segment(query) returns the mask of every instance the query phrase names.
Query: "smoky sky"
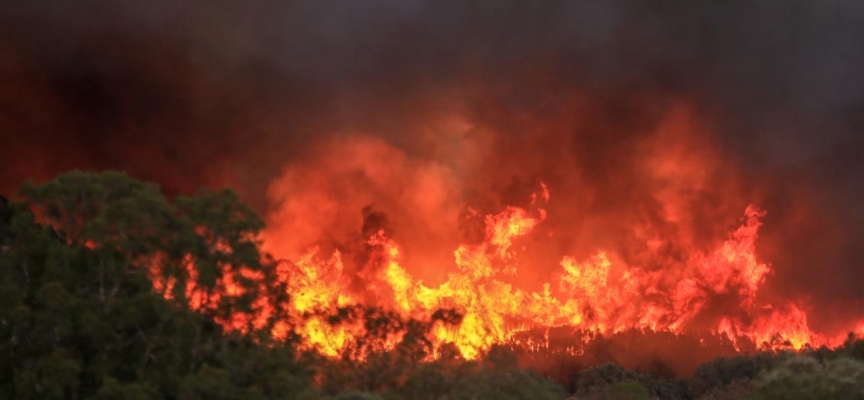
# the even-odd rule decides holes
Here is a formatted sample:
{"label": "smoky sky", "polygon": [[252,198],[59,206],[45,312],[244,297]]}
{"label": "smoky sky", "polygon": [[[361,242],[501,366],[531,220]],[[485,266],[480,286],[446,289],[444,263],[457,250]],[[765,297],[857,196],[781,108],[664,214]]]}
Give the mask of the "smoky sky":
{"label": "smoky sky", "polygon": [[[745,188],[768,212],[762,234],[770,244],[764,251],[789,295],[811,296],[824,318],[862,312],[860,282],[864,281],[864,135],[864,4],[854,1],[574,1],[245,1],[195,1],[181,2],[155,1],[9,1],[0,6],[0,191],[9,194],[25,179],[43,180],[70,169],[122,169],[139,178],[158,182],[170,194],[189,192],[202,185],[231,185],[261,212],[267,212],[266,188],[288,162],[304,157],[311,143],[342,132],[372,132],[414,157],[433,157],[425,142],[411,132],[437,115],[457,113],[507,134],[493,149],[505,158],[525,148],[578,159],[589,183],[624,179],[620,185],[601,185],[611,193],[627,193],[635,177],[616,173],[638,149],[632,146],[675,99],[685,99],[712,128],[712,142],[725,161],[740,172]],[[591,115],[586,129],[552,135],[534,134],[524,120],[541,121],[566,115],[571,93],[579,93]],[[701,218],[711,218],[712,207]]]}

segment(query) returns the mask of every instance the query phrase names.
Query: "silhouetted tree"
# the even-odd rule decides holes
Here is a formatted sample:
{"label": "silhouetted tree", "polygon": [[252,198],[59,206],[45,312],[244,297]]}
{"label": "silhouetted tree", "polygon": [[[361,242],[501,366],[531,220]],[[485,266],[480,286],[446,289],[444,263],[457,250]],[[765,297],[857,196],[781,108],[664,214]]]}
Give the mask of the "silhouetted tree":
{"label": "silhouetted tree", "polygon": [[[0,254],[0,353],[0,398],[32,399],[211,398],[215,395],[273,399],[292,398],[309,386],[308,372],[296,363],[291,345],[271,339],[266,324],[248,335],[226,332],[215,319],[237,313],[255,314],[251,298],[270,295],[268,287],[243,281],[241,273],[233,282],[245,288],[244,296],[220,296],[218,304],[190,309],[184,286],[192,282],[206,296],[220,284],[214,275],[247,269],[267,277],[273,267],[259,251],[256,236],[263,224],[231,191],[207,191],[170,203],[154,185],[136,181],[121,173],[111,172],[100,174],[73,172],[41,185],[26,184],[21,191],[22,203],[4,202],[0,211],[3,250]],[[152,276],[175,283],[171,293],[155,291]]]}

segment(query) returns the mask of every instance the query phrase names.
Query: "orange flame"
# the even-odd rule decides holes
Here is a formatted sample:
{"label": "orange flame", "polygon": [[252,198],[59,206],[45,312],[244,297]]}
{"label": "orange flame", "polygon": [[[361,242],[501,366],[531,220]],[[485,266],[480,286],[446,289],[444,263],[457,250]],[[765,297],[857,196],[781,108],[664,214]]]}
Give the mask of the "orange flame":
{"label": "orange flame", "polygon": [[[408,319],[429,320],[439,309],[457,310],[463,317],[458,324],[435,323],[430,330],[435,345],[453,343],[467,359],[476,357],[494,344],[523,340],[529,348],[543,348],[543,342],[517,334],[537,328],[571,327],[583,331],[582,341],[630,330],[726,336],[737,348],[792,349],[844,343],[845,335],[834,337],[815,332],[808,323],[806,302],[774,299],[767,285],[773,267],[757,258],[756,245],[765,211],[741,201],[739,184],[718,155],[702,143],[686,107],[673,108],[668,119],[661,122],[656,131],[634,145],[640,158],[626,160],[646,183],[622,200],[644,195],[657,221],[622,220],[630,224],[623,233],[640,244],[635,252],[617,249],[621,232],[606,226],[606,217],[584,219],[582,229],[605,239],[590,242],[591,249],[569,248],[541,257],[525,256],[529,247],[557,234],[560,212],[544,182],[515,206],[505,202],[484,215],[473,208],[466,208],[471,220],[483,225],[461,244],[452,234],[463,227],[443,216],[457,215],[466,201],[464,192],[489,190],[485,177],[469,179],[460,189],[463,177],[480,164],[481,151],[494,136],[468,126],[458,128],[467,139],[457,151],[447,146],[447,162],[416,160],[378,138],[359,136],[324,145],[321,155],[306,164],[293,165],[269,187],[276,207],[270,218],[271,228],[266,233],[266,249],[286,259],[279,266],[278,279],[289,287],[291,324],[304,346],[335,357],[350,348],[367,330],[363,324],[349,318],[336,323],[329,317],[353,305],[381,307]],[[356,210],[371,204],[379,205],[410,220],[399,236],[388,229],[363,225],[363,237],[343,233],[356,227]],[[711,224],[711,240],[727,233],[725,240],[705,242],[696,231],[701,216],[741,211],[743,216],[737,228]],[[585,199],[575,199],[562,187],[568,206],[578,210],[582,205],[606,202],[610,196],[593,198],[595,189],[587,183]],[[233,330],[258,325],[262,315],[240,316],[221,322]],[[194,286],[186,290],[194,309],[207,305]],[[218,284],[231,288],[237,272],[227,271]],[[287,336],[289,324],[286,320],[275,334]],[[265,298],[258,308],[265,311],[274,306]],[[627,214],[629,208],[619,204],[610,210]],[[429,238],[444,238],[429,246],[421,242]],[[556,271],[540,277],[532,275],[552,268]],[[864,319],[854,329],[864,335]],[[330,242],[337,244],[337,250],[325,250]],[[444,241],[446,253],[437,252]],[[229,290],[223,296],[240,294]]]}
{"label": "orange flame", "polygon": [[[485,216],[486,240],[476,245],[462,244],[452,253],[456,271],[438,286],[429,286],[415,278],[401,265],[399,245],[380,230],[366,241],[376,255],[372,259],[380,268],[366,270],[367,290],[374,291],[379,303],[407,317],[426,318],[439,309],[456,309],[465,316],[458,326],[437,325],[432,333],[437,343],[453,342],[466,358],[472,358],[496,343],[508,342],[517,333],[531,327],[570,326],[601,334],[614,333],[629,329],[680,332],[687,330],[709,307],[712,296],[728,296],[735,302],[728,315],[716,318],[711,333],[728,335],[733,342],[745,338],[766,348],[802,348],[807,345],[840,345],[840,338],[830,339],[812,332],[807,324],[806,314],[799,305],[792,302],[775,307],[757,304],[756,296],[770,270],[769,266],[758,261],[755,255],[755,245],[764,212],[751,205],[745,210],[742,224],[716,250],[691,255],[681,270],[657,272],[634,266],[616,264],[607,252],[599,251],[582,261],[570,256],[563,257],[557,284],[545,283],[541,292],[527,291],[504,281],[504,277],[516,274],[518,261],[513,248],[514,241],[531,233],[546,218],[543,210],[535,210],[536,218],[529,210],[510,206],[499,213]],[[351,288],[338,250],[328,258],[318,258],[318,248],[313,248],[287,271],[296,315],[308,315],[297,328],[306,345],[329,355],[339,354],[364,327],[357,325],[329,325],[322,316],[342,306],[363,303]],[[548,199],[548,192],[544,184],[541,198]],[[668,285],[669,277],[678,283]]]}

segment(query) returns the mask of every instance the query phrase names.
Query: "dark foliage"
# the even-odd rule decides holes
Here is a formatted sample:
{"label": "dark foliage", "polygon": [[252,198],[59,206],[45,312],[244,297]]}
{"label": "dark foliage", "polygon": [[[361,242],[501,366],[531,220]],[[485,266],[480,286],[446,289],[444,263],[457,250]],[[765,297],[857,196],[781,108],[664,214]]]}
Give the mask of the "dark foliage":
{"label": "dark foliage", "polygon": [[[294,339],[278,340],[269,335],[276,321],[286,321],[289,292],[274,279],[276,263],[260,252],[257,234],[264,224],[231,190],[207,190],[169,202],[154,185],[138,182],[120,173],[93,174],[73,172],[40,186],[24,185],[19,203],[0,197],[0,399],[191,399],[328,399],[351,400],[404,399],[563,399],[569,395],[576,399],[864,399],[864,342],[852,337],[840,349],[813,349],[801,354],[783,353],[719,358],[698,366],[690,379],[675,379],[673,369],[650,353],[629,356],[620,349],[634,349],[658,338],[671,345],[663,333],[629,332],[610,338],[595,337],[584,359],[557,354],[548,355],[543,369],[538,357],[513,344],[495,346],[476,360],[464,360],[456,347],[448,344],[434,349],[427,332],[436,324],[458,324],[461,318],[454,310],[440,310],[427,321],[405,320],[395,313],[368,307],[347,307],[330,316],[330,323],[362,323],[367,328],[339,358],[328,358],[313,352],[297,352]],[[220,322],[231,316],[256,314],[255,296],[271,298],[272,314],[266,322],[247,320],[235,330],[227,331]],[[224,292],[220,275],[242,269],[252,270],[270,285],[261,285],[237,275],[244,292],[236,296],[212,296]],[[641,367],[634,371],[599,360],[636,360]],[[186,288],[195,286],[201,304],[192,308]],[[395,346],[384,345],[393,336],[401,338]],[[547,377],[524,368],[527,364],[543,372]],[[154,280],[174,283],[155,288]]]}
{"label": "dark foliage", "polygon": [[[120,173],[91,174],[72,172],[42,186],[26,185],[21,193],[25,203],[2,202],[0,230],[0,353],[0,398],[31,399],[217,399],[294,398],[309,387],[309,370],[296,362],[291,342],[272,341],[265,326],[246,335],[225,332],[213,319],[229,312],[252,312],[251,305],[242,298],[221,297],[218,304],[190,311],[183,287],[194,282],[205,294],[217,286],[208,269],[250,268],[268,274],[270,267],[251,238],[263,224],[230,192],[205,192],[170,204],[155,186],[135,181]],[[153,272],[176,283],[173,300],[155,290],[151,280]],[[187,261],[191,259],[197,274],[190,274]],[[259,287],[246,285],[250,293]]]}

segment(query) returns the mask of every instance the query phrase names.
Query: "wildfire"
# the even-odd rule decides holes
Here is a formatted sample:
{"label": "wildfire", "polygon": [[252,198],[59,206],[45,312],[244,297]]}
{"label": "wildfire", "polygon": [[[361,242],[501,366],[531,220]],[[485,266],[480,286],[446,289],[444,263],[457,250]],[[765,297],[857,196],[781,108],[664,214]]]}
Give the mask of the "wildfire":
{"label": "wildfire", "polygon": [[[747,207],[740,226],[714,251],[690,255],[682,270],[661,272],[649,271],[637,265],[616,266],[604,250],[582,261],[567,255],[560,262],[560,272],[538,292],[524,290],[500,278],[518,273],[518,258],[512,250],[514,241],[528,234],[546,218],[543,209],[529,210],[512,206],[485,218],[485,240],[479,244],[459,246],[452,254],[456,270],[441,285],[431,286],[411,276],[401,264],[399,245],[380,230],[365,241],[374,254],[364,272],[375,271],[363,277],[370,283],[365,289],[375,292],[377,304],[394,310],[404,317],[423,319],[440,309],[455,309],[464,316],[457,326],[438,326],[432,331],[438,344],[453,342],[467,359],[474,357],[494,344],[507,342],[526,328],[567,326],[602,334],[610,334],[629,329],[682,332],[709,306],[711,296],[731,296],[735,302],[729,316],[716,319],[711,333],[726,335],[734,342],[745,338],[766,348],[838,345],[841,339],[830,339],[814,333],[808,328],[806,314],[799,305],[792,302],[775,306],[757,304],[756,296],[771,267],[756,260],[755,245],[764,212],[753,206]],[[300,320],[299,333],[307,345],[334,356],[365,328],[360,325],[329,325],[324,316],[340,307],[361,302],[352,290],[338,250],[328,257],[319,257],[318,248],[314,248],[285,271],[294,297],[293,308]],[[678,284],[670,285],[665,275],[672,274]],[[549,199],[544,185],[543,199]]]}
{"label": "wildfire", "polygon": [[[566,344],[569,353],[580,354],[579,342],[630,331],[696,335],[699,343],[710,343],[708,336],[721,337],[737,349],[800,349],[810,346],[840,346],[847,335],[829,336],[813,330],[808,322],[808,304],[802,300],[777,299],[766,284],[773,267],[757,257],[756,244],[766,211],[753,204],[745,206],[739,185],[717,153],[700,141],[686,111],[674,110],[656,132],[634,145],[640,157],[627,167],[638,171],[636,178],[625,177],[638,188],[610,185],[609,193],[622,189],[622,201],[606,208],[609,195],[595,200],[596,190],[587,183],[584,198],[573,199],[572,180],[559,185],[566,194],[559,198],[545,183],[534,181],[532,189],[519,200],[475,207],[462,196],[475,181],[458,190],[464,171],[477,166],[472,153],[489,139],[481,134],[465,136],[480,142],[465,144],[467,154],[454,164],[417,161],[379,139],[360,136],[324,147],[318,158],[287,168],[283,178],[270,184],[275,207],[270,216],[271,228],[265,232],[265,250],[281,257],[277,280],[288,288],[290,319],[277,326],[276,337],[285,337],[291,328],[300,337],[301,345],[330,356],[345,355],[369,330],[355,307],[372,307],[390,312],[404,320],[427,321],[433,347],[452,344],[467,358],[473,358],[498,343],[515,343],[534,350],[550,346],[549,330],[573,329],[575,342]],[[217,283],[224,291],[205,294],[191,285],[185,289],[194,309],[204,308],[221,296],[242,296],[235,282],[243,279],[265,286],[261,277],[245,276],[243,270],[227,270]],[[267,298],[255,303],[262,315],[233,315],[216,318],[227,328],[241,330],[259,326],[273,306]],[[389,229],[387,217],[370,212],[368,204],[377,204],[409,221],[399,235]],[[737,228],[714,215],[730,215],[731,203],[741,217]],[[573,218],[580,205],[600,203],[586,219]],[[563,241],[595,234],[574,251]],[[364,209],[361,231],[349,225],[358,209]],[[153,284],[168,295],[174,282],[162,282],[156,277]],[[558,244],[531,254],[532,247],[555,239]],[[439,318],[442,309],[456,311],[462,318]],[[394,347],[400,338],[387,337],[381,346]],[[478,226],[451,223],[457,215]],[[864,322],[857,322],[854,332],[864,335]],[[526,333],[546,329],[543,339]],[[556,219],[564,213],[570,218],[564,225]],[[443,248],[450,252],[444,260],[437,251]]]}

